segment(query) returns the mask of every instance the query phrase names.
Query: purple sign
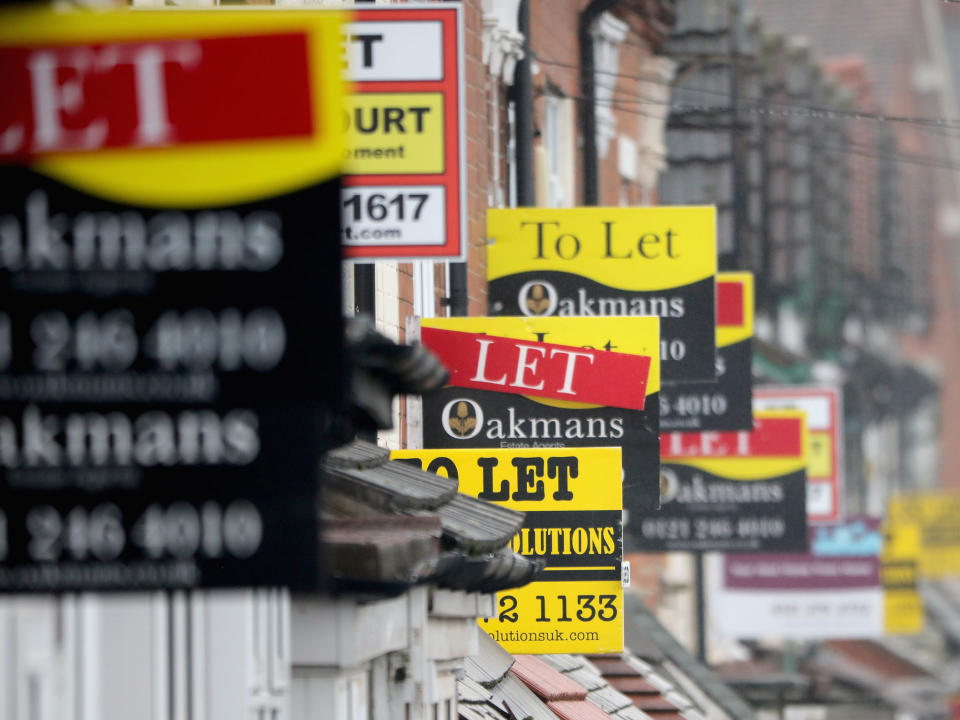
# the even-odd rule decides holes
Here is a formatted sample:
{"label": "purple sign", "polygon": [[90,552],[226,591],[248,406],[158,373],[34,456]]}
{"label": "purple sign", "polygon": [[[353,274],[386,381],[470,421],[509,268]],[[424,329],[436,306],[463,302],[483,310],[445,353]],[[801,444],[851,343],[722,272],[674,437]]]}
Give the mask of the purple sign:
{"label": "purple sign", "polygon": [[741,589],[803,590],[871,588],[880,586],[879,559],[874,556],[820,557],[804,554],[748,554],[727,555],[724,565],[724,583],[726,588]]}

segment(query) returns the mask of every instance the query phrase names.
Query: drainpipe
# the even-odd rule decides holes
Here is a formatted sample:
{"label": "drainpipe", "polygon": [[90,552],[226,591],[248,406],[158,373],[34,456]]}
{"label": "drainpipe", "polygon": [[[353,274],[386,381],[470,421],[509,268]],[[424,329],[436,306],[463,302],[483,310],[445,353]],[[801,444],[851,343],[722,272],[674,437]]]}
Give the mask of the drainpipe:
{"label": "drainpipe", "polygon": [[532,96],[530,22],[530,0],[521,0],[518,11],[518,30],[523,36],[523,57],[515,67],[515,83],[513,87],[513,97],[515,108],[515,122],[516,134],[515,141],[516,153],[515,157],[517,205],[523,207],[535,206],[533,174],[533,103]]}
{"label": "drainpipe", "polygon": [[[375,319],[375,267],[373,263],[354,263],[354,290],[355,314],[367,314]],[[373,2],[373,0],[356,0],[357,3],[366,3]]]}
{"label": "drainpipe", "polygon": [[[466,316],[468,312],[468,288],[467,265],[466,261],[456,263],[448,263],[448,279],[449,299],[445,298],[441,300],[441,304],[448,304],[451,316]],[[467,240],[468,248],[470,239],[468,235]]]}
{"label": "drainpipe", "polygon": [[596,139],[596,103],[594,47],[591,31],[594,23],[598,17],[619,3],[619,0],[591,0],[590,4],[580,13],[578,30],[580,54],[580,89],[581,93],[580,124],[583,148],[583,204],[589,206],[597,206],[599,199],[598,157]]}

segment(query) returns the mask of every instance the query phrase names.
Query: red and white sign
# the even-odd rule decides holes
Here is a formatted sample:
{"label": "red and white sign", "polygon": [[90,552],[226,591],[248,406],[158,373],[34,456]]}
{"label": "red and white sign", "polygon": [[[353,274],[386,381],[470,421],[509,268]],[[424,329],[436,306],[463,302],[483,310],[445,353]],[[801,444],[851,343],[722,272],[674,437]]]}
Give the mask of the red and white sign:
{"label": "red and white sign", "polygon": [[755,411],[785,409],[793,409],[806,411],[810,445],[808,455],[809,462],[807,474],[807,506],[808,520],[811,524],[837,522],[842,518],[843,476],[843,435],[841,391],[836,387],[816,386],[766,386],[754,388],[753,407]]}
{"label": "red and white sign", "polygon": [[705,432],[674,432],[661,434],[661,459],[739,457],[774,457],[803,455],[803,421],[796,417],[757,417],[754,422],[754,429],[749,431]]}
{"label": "red and white sign", "polygon": [[529,342],[487,335],[422,327],[421,340],[443,363],[451,373],[450,385],[456,386],[641,410],[644,406],[651,363],[651,357],[539,342]]}
{"label": "red and white sign", "polygon": [[[4,100],[0,105],[0,161],[23,163],[38,154],[123,148],[142,148],[217,142],[310,137],[314,131],[309,70],[308,35],[304,32],[90,44],[0,47],[0,75],[3,79]],[[286,68],[283,73],[274,72],[276,67]]]}
{"label": "red and white sign", "polygon": [[342,198],[342,241],[345,258],[356,260],[440,260],[463,259],[465,243],[465,152],[462,8],[458,3],[445,3],[441,6],[396,6],[356,10],[345,28],[343,55],[353,90],[347,101],[347,167]]}

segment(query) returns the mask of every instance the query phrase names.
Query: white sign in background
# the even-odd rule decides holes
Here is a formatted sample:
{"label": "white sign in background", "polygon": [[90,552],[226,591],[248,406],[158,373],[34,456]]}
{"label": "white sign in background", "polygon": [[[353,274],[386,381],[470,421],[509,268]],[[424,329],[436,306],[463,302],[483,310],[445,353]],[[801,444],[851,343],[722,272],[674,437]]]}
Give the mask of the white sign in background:
{"label": "white sign in background", "polygon": [[775,590],[728,588],[724,582],[725,555],[710,555],[705,569],[709,591],[709,616],[714,632],[724,637],[740,639],[783,638],[806,640],[827,639],[875,638],[884,635],[884,596],[881,586],[849,589],[809,590]]}
{"label": "white sign in background", "polygon": [[401,22],[356,22],[347,24],[344,31],[344,57],[347,63],[346,78],[356,82],[399,81],[438,81],[443,79],[443,61],[442,24],[438,21],[405,21]]}
{"label": "white sign in background", "polygon": [[[841,415],[840,391],[832,388],[816,388],[807,386],[766,388],[760,387],[754,388],[753,405],[754,411],[790,409],[805,411],[807,418],[807,427],[810,432],[830,432],[834,445],[831,449],[837,464],[834,468],[834,479],[830,480],[807,476],[807,507],[808,519],[815,522],[839,520],[842,513],[838,504],[842,502],[843,474]],[[831,416],[831,394],[836,404],[837,419]]]}
{"label": "white sign in background", "polygon": [[[383,156],[393,161],[383,165],[373,164],[345,175],[342,208],[343,229],[341,235],[345,259],[358,262],[428,260],[452,260],[464,257],[466,236],[466,162],[462,6],[456,2],[439,3],[412,3],[364,8],[358,5],[356,19],[344,25],[340,49],[345,78],[356,83],[353,98],[360,100],[367,95],[364,123],[372,129],[364,136],[374,144],[365,149],[376,160],[394,147],[387,141],[403,135],[404,129],[385,114],[412,102],[414,111],[432,95],[443,127],[429,136],[412,138],[431,146],[433,154],[429,162],[423,153],[411,149],[405,154]],[[385,97],[391,97],[397,106],[382,107]]]}
{"label": "white sign in background", "polygon": [[[343,244],[353,246],[390,244],[395,245],[443,244],[446,224],[446,195],[444,186],[349,186],[341,190]],[[427,243],[423,238],[430,238],[433,242]]]}

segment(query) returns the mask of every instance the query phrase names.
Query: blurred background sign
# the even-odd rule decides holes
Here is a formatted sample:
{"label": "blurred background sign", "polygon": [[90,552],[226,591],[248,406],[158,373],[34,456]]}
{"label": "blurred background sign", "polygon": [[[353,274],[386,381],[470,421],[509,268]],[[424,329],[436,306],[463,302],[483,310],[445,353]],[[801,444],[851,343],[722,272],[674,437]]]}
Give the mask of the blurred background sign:
{"label": "blurred background sign", "polygon": [[956,522],[960,514],[960,495],[944,493],[922,493],[891,497],[888,506],[888,520],[891,543],[891,551],[917,559],[917,570],[920,577],[926,579],[949,579],[960,575],[960,525]]}
{"label": "blurred background sign", "polygon": [[754,388],[753,406],[755,410],[796,409],[806,411],[809,434],[809,457],[807,487],[807,507],[808,519],[811,524],[836,522],[842,519],[843,477],[844,460],[843,454],[842,394],[840,388],[824,386],[759,386]]}
{"label": "blurred background sign", "polygon": [[0,408],[0,591],[185,588],[201,586],[267,584],[311,588],[317,579],[316,465],[319,452],[336,439],[323,433],[340,408],[344,377],[340,312],[339,175],[343,159],[339,15],[325,13],[185,12],[54,12],[38,8],[3,11],[0,23],[0,175]]}
{"label": "blurred background sign", "polygon": [[347,135],[347,164],[342,203],[342,238],[346,257],[358,260],[447,260],[461,258],[464,253],[466,202],[464,86],[462,12],[460,4],[447,3],[442,6],[356,9],[344,29],[343,58],[352,87],[346,103]]}

